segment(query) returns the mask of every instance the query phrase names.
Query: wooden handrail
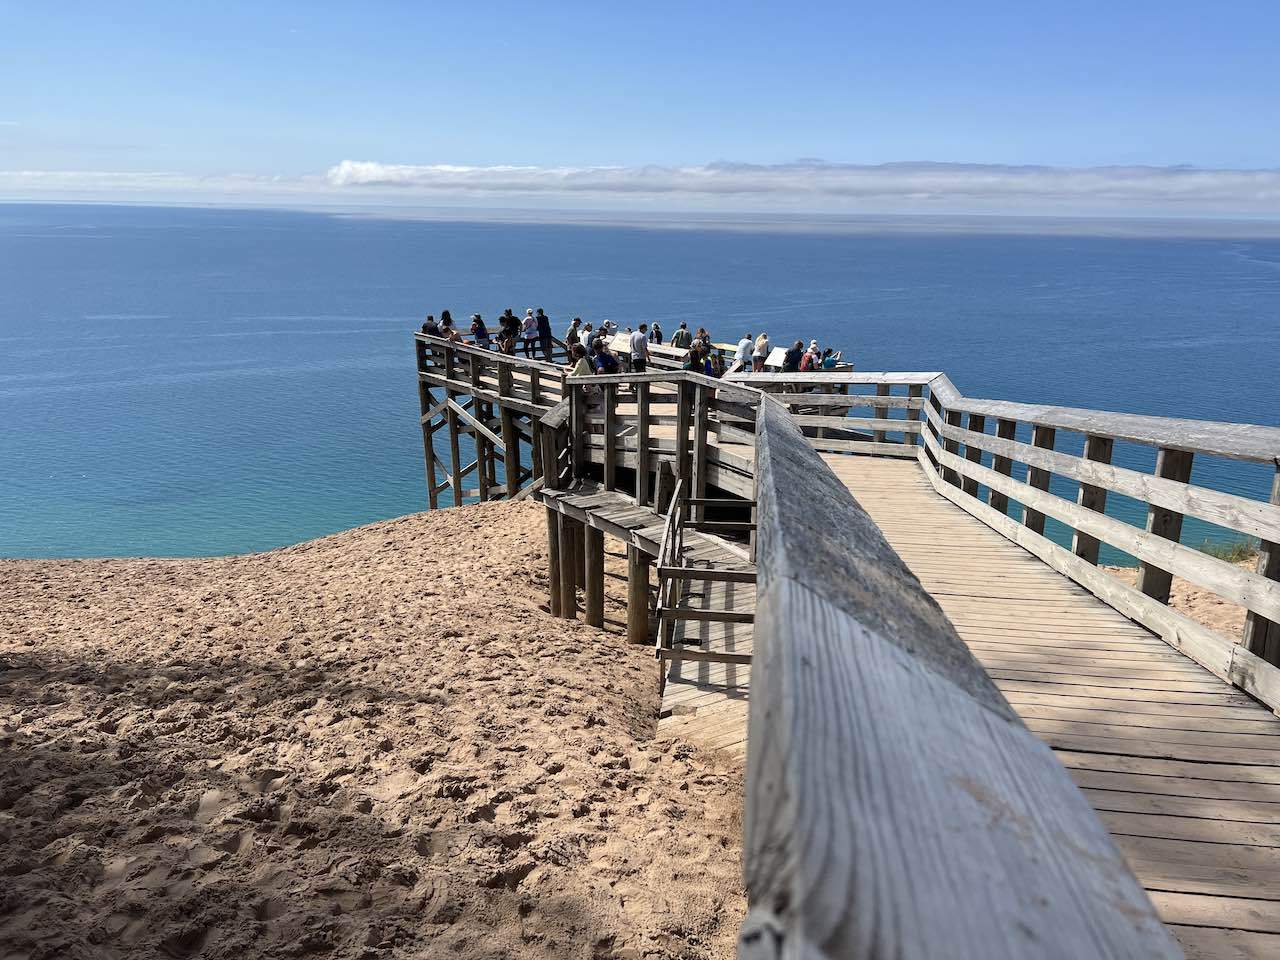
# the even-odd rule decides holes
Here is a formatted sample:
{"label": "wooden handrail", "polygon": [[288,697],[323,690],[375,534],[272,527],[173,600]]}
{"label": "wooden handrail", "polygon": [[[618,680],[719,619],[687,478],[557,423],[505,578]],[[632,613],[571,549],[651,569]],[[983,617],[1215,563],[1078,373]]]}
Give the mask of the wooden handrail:
{"label": "wooden handrail", "polygon": [[[889,546],[878,529],[776,401],[765,399],[757,416],[758,585],[749,734],[744,864],[750,911],[741,931],[740,955],[756,957],[906,958],[1171,957],[1182,956],[1091,807],[1046,745],[1025,728],[934,602]],[[812,537],[814,527],[841,531],[841,537]]]}

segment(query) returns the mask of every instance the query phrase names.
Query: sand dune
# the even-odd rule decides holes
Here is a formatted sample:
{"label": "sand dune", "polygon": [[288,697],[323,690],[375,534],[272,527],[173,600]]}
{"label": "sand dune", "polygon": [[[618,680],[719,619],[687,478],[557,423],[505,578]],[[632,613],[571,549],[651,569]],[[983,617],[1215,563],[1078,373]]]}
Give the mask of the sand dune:
{"label": "sand dune", "polygon": [[471,507],[382,523],[273,553],[220,560],[0,561],[0,957],[507,957],[728,957],[744,906],[738,878],[740,769],[730,760],[651,740],[657,694],[652,652],[546,613],[541,506],[517,504]]}

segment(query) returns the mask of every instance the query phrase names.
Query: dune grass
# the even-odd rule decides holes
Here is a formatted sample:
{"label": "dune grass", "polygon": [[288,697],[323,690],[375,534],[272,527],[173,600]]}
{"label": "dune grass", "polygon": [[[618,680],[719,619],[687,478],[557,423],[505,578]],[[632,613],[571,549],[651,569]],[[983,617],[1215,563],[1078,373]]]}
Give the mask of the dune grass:
{"label": "dune grass", "polygon": [[1221,560],[1231,563],[1240,563],[1256,559],[1259,551],[1259,542],[1253,539],[1244,539],[1239,541],[1221,542],[1213,542],[1206,540],[1198,549],[1202,552]]}

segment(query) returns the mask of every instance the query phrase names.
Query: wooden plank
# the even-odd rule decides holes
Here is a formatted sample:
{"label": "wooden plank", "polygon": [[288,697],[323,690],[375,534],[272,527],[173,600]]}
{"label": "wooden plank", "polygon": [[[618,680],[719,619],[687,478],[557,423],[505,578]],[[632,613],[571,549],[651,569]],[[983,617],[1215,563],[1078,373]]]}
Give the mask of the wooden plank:
{"label": "wooden plank", "polygon": [[602,530],[587,525],[584,529],[585,575],[585,591],[584,614],[586,623],[597,628],[604,628],[604,544]]}
{"label": "wooden plank", "polygon": [[1271,960],[1280,955],[1280,936],[1232,930],[1171,924],[1170,928],[1184,949],[1186,960]]}
{"label": "wooden plank", "polygon": [[635,480],[636,502],[643,506],[649,504],[651,497],[650,477],[652,468],[649,447],[650,425],[650,385],[646,383],[636,384],[636,446],[637,454],[635,464],[636,476]]}
{"label": "wooden plank", "polygon": [[[743,868],[751,907],[740,943],[767,942],[777,954],[840,957],[1179,956],[1179,952],[1088,803],[1044,746],[1021,724],[944,617],[841,482],[810,453],[806,440],[777,403],[761,402],[758,421],[759,573],[756,637],[759,647],[753,667]],[[845,536],[813,538],[814,525]]]}
{"label": "wooden plank", "polygon": [[733,582],[756,583],[756,574],[754,570],[742,570],[721,568],[658,566],[658,576],[689,580],[697,580],[717,582]]}
{"label": "wooden plank", "polygon": [[603,485],[605,490],[612,490],[616,487],[617,467],[616,459],[618,432],[617,401],[617,384],[606,384],[603,388],[604,417],[603,464]]}

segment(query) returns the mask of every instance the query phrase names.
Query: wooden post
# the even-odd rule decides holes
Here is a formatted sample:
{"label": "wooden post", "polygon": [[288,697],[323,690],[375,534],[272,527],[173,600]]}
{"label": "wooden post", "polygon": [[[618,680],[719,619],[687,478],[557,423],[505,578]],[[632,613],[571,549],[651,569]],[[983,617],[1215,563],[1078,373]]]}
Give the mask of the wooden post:
{"label": "wooden post", "polygon": [[[489,499],[490,475],[492,456],[492,447],[489,441],[479,429],[472,425],[470,431],[475,449],[477,484],[480,502],[485,502]],[[480,358],[472,353],[467,356],[472,393],[467,407],[476,421],[482,423],[486,423],[485,405],[476,392],[481,388],[482,364]]]}
{"label": "wooden post", "polygon": [[[961,413],[957,411],[945,411],[945,421],[947,425],[956,428],[961,428]],[[956,471],[947,467],[943,467],[943,477],[946,482],[956,486],[960,486],[960,478]],[[959,441],[944,437],[942,438],[944,451],[959,456]]]}
{"label": "wooden post", "polygon": [[433,423],[435,417],[427,415],[435,403],[430,386],[422,375],[427,369],[428,345],[419,341],[415,342],[417,362],[421,425],[423,437],[424,455],[424,466],[427,485],[429,509],[438,509],[438,500],[436,478],[436,457],[433,444],[435,427]]}
{"label": "wooden post", "polygon": [[[1193,456],[1190,452],[1161,448],[1158,453],[1155,472],[1156,476],[1184,483],[1189,482],[1192,468]],[[1173,574],[1146,562],[1140,562],[1137,587],[1143,593],[1162,603],[1168,603]],[[1152,505],[1149,507],[1146,528],[1148,532],[1176,542],[1180,539],[1183,515],[1174,511]]]}
{"label": "wooden post", "polygon": [[541,396],[540,377],[540,371],[535,366],[528,369],[529,376],[531,403],[535,406],[540,406],[542,402]]}
{"label": "wooden post", "polygon": [[604,384],[603,391],[604,415],[603,488],[607,491],[613,491],[616,486],[617,468],[616,459],[618,455],[617,446],[617,388],[615,383]]}
{"label": "wooden post", "polygon": [[[1053,449],[1056,437],[1056,428],[1034,425],[1032,433],[1032,445],[1046,449]],[[1043,535],[1045,524],[1044,514],[1024,506],[1023,524],[1035,533]],[[1050,485],[1050,473],[1040,468],[1029,467],[1027,484],[1037,489],[1047,491]]]}
{"label": "wooden post", "polygon": [[586,420],[586,393],[575,385],[566,385],[565,390],[570,403],[570,414],[569,423],[571,454],[571,476],[580,479],[587,476],[587,459],[585,455],[585,447],[588,430]]}
{"label": "wooden post", "polygon": [[[999,418],[997,422],[997,438],[1011,441],[1015,439],[1017,422],[1014,420]],[[1003,514],[1007,514],[1008,506],[1008,496],[988,488],[988,504],[994,509]],[[1012,458],[996,454],[993,458],[993,469],[1004,476],[1009,477],[1012,471]]]}
{"label": "wooden post", "polygon": [[[873,407],[873,416],[877,419],[887,419],[889,415],[889,409],[886,407]],[[890,385],[886,383],[876,384],[876,396],[886,396],[890,395]],[[872,439],[876,442],[885,442],[886,438],[886,431],[882,430],[874,430]]]}
{"label": "wooden post", "polygon": [[[694,435],[692,452],[692,475],[690,496],[696,498],[705,498],[707,485],[707,469],[708,422],[710,417],[710,389],[706,386],[701,384],[696,387],[694,413]],[[695,520],[703,520],[705,513],[705,506],[700,504],[695,507]]]}
{"label": "wooden post", "polygon": [[636,384],[636,402],[637,408],[635,437],[637,446],[635,488],[637,505],[645,506],[649,503],[651,460],[649,446],[650,423],[649,398],[650,385],[647,381]]}
{"label": "wooden post", "polygon": [[[516,413],[508,403],[500,403],[501,428],[504,447],[503,456],[507,495],[509,499],[515,496],[519,487],[521,469],[520,450],[520,436],[516,424]],[[509,363],[498,361],[499,396],[504,399],[509,399],[513,393],[513,376]]]}
{"label": "wooden post", "polygon": [[577,610],[576,587],[575,531],[582,523],[564,514],[559,514],[559,553],[561,561],[561,573],[560,582],[561,594],[560,615],[566,619],[576,619]]}
{"label": "wooden post", "polygon": [[[457,415],[452,406],[448,406],[445,412],[449,438],[451,461],[449,473],[451,478],[454,506],[462,506],[464,501]],[[455,401],[458,394],[451,386],[456,377],[456,350],[448,345],[445,349],[445,376],[450,385],[446,387],[446,400]]]}
{"label": "wooden post", "polygon": [[[1088,434],[1086,438],[1082,455],[1084,459],[1105,463],[1111,463],[1114,443],[1112,438],[1100,435]],[[1105,513],[1107,492],[1105,488],[1080,482],[1077,501],[1080,506],[1101,513]],[[1096,538],[1076,530],[1073,535],[1072,549],[1075,554],[1093,565],[1098,563],[1100,543]]]}
{"label": "wooden post", "polygon": [[562,617],[563,580],[564,570],[561,557],[560,542],[559,513],[551,507],[546,507],[546,513],[548,540],[548,575],[549,607],[552,617]]}
{"label": "wooden post", "polygon": [[[908,388],[908,396],[912,399],[917,399],[921,397],[923,393],[923,384],[911,384]],[[909,407],[907,411],[907,419],[914,422],[920,420],[920,411],[914,408]],[[918,435],[914,433],[906,433],[905,437],[907,444],[913,446],[917,445],[918,441]]]}
{"label": "wooden post", "polygon": [[584,530],[585,536],[584,548],[585,558],[585,619],[588,624],[600,628],[604,626],[604,535],[600,529],[587,525]]}
{"label": "wooden post", "polygon": [[676,447],[675,474],[677,480],[681,479],[685,480],[685,489],[688,490],[691,478],[691,463],[690,436],[692,413],[693,386],[680,379],[677,383],[678,393],[676,435],[675,439]]}
{"label": "wooden post", "polygon": [[[1252,611],[1247,612],[1243,641],[1245,648],[1271,664],[1280,665],[1280,625]],[[1263,539],[1260,544],[1259,556],[1256,567],[1257,574],[1271,580],[1280,580],[1280,545]],[[1280,504],[1280,460],[1277,461],[1270,500],[1272,504]]]}
{"label": "wooden post", "polygon": [[[972,432],[981,433],[985,432],[985,416],[971,413],[968,416],[968,429]],[[982,451],[980,447],[972,444],[965,444],[965,459],[980,465]],[[965,476],[962,481],[962,491],[970,495],[977,497],[978,480]]]}
{"label": "wooden post", "polygon": [[628,567],[627,634],[629,643],[641,644],[650,642],[649,625],[649,569],[651,564],[648,556],[634,545],[627,545]]}

